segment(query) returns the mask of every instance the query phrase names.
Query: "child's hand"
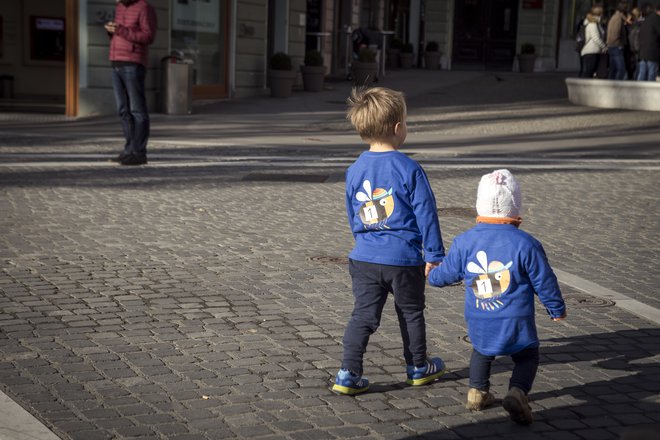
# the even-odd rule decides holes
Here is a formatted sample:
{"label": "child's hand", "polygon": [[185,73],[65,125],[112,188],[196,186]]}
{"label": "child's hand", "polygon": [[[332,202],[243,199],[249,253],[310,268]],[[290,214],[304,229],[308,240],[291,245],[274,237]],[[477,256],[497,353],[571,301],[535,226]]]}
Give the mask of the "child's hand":
{"label": "child's hand", "polygon": [[426,263],[425,270],[425,275],[427,278],[429,274],[432,269],[439,266],[442,263]]}
{"label": "child's hand", "polygon": [[556,321],[561,321],[565,320],[567,316],[566,312],[565,312],[559,317],[552,318],[552,321],[558,322]]}

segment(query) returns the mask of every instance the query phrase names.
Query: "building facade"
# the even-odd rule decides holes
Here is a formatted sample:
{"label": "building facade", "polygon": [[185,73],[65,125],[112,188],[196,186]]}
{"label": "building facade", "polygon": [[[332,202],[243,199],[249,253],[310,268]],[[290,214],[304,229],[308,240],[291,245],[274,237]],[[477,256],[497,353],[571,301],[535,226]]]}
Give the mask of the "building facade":
{"label": "building facade", "polygon": [[[158,29],[156,40],[150,49],[147,83],[149,102],[152,110],[158,107],[163,59],[171,55],[188,60],[193,64],[193,99],[239,98],[268,93],[268,61],[275,52],[289,53],[297,70],[308,50],[317,49],[322,52],[328,73],[340,77],[345,76],[353,55],[352,31],[359,28],[370,32],[376,45],[383,45],[382,31],[387,31],[386,42],[395,37],[413,44],[416,63],[421,67],[421,54],[427,41],[437,41],[443,54],[441,64],[444,69],[515,70],[515,56],[524,42],[534,44],[538,55],[536,71],[577,70],[579,62],[574,50],[575,25],[592,2],[577,0],[148,0],[157,11]],[[109,39],[102,25],[113,18],[115,0],[0,0],[0,105],[4,108],[58,109],[73,117],[113,113],[115,108],[108,57]]]}

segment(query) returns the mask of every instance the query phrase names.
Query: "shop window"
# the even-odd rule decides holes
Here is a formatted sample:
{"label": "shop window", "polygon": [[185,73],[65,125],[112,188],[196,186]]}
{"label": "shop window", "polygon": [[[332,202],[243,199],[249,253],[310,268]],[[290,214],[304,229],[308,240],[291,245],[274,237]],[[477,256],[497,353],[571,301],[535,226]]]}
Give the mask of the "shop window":
{"label": "shop window", "polygon": [[50,17],[30,16],[30,56],[32,60],[49,61],[65,61],[65,19],[60,17]]}

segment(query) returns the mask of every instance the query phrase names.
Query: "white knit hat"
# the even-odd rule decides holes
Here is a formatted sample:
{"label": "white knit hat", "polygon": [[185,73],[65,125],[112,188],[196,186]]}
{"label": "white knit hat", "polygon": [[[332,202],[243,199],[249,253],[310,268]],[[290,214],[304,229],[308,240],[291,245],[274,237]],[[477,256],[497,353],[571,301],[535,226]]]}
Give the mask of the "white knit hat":
{"label": "white knit hat", "polygon": [[507,169],[501,169],[482,176],[478,189],[476,208],[479,216],[490,217],[505,217],[516,218],[520,216],[521,208],[521,194],[519,186],[513,175]]}

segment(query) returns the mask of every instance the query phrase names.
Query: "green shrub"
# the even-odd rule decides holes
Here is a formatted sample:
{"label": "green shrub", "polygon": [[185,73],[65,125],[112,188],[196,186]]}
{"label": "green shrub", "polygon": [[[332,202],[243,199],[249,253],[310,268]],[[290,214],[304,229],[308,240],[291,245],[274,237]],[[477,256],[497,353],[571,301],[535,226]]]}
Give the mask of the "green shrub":
{"label": "green shrub", "polygon": [[320,52],[316,50],[310,50],[305,54],[304,61],[304,65],[307,66],[323,66],[323,58]]}
{"label": "green shrub", "polygon": [[367,47],[361,48],[358,54],[358,61],[364,63],[372,63],[376,61],[376,55],[374,51]]}
{"label": "green shrub", "polygon": [[426,45],[425,50],[427,52],[438,52],[439,50],[439,46],[437,42],[433,41],[429,41]]}
{"label": "green shrub", "polygon": [[401,51],[403,53],[412,53],[414,52],[414,48],[412,44],[410,43],[406,43],[402,46]]}
{"label": "green shrub", "polygon": [[521,46],[520,54],[535,54],[535,47],[533,44],[529,43],[523,43]]}
{"label": "green shrub", "polygon": [[292,70],[292,64],[290,55],[280,52],[279,52],[274,54],[271,58],[270,63],[270,68],[273,70]]}

